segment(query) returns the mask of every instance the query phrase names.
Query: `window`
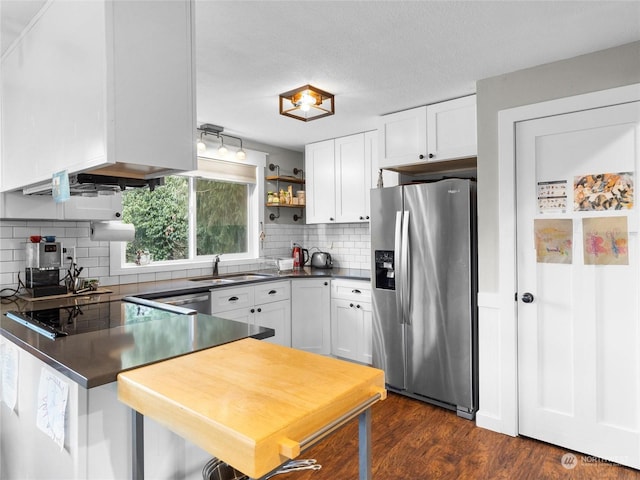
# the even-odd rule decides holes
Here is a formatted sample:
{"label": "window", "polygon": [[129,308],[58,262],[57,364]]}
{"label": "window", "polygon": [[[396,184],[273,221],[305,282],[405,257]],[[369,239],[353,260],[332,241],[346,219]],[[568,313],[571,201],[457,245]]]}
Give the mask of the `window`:
{"label": "window", "polygon": [[132,189],[123,193],[123,222],[134,224],[136,229],[135,241],[114,244],[111,249],[111,275],[134,273],[138,265],[145,265],[150,257],[151,263],[145,266],[145,272],[191,268],[210,266],[214,255],[224,253],[224,262],[251,260],[258,257],[258,224],[262,219],[262,194],[264,155],[257,155],[262,162],[256,162],[249,151],[246,159],[243,163],[199,157],[197,171],[165,177],[165,185],[157,187],[153,192],[147,189]]}

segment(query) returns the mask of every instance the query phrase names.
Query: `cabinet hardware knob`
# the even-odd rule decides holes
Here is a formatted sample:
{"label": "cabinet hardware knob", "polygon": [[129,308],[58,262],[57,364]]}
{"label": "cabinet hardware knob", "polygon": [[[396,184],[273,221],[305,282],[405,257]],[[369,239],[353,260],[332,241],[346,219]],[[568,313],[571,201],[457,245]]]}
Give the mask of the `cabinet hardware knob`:
{"label": "cabinet hardware knob", "polygon": [[324,286],[327,286],[328,284],[329,283],[325,281],[324,284]]}
{"label": "cabinet hardware knob", "polygon": [[268,295],[274,295],[278,292],[275,290],[270,290],[268,293]]}
{"label": "cabinet hardware knob", "polygon": [[121,213],[119,212],[115,212],[115,216],[116,218],[120,218],[121,217]]}
{"label": "cabinet hardware knob", "polygon": [[262,310],[260,309],[262,308],[259,308],[257,310],[259,314]]}
{"label": "cabinet hardware knob", "polygon": [[527,292],[523,294],[521,298],[523,303],[531,303],[534,301],[534,297],[532,293]]}
{"label": "cabinet hardware knob", "polygon": [[354,305],[353,303],[350,303],[350,306],[351,308],[355,306]]}
{"label": "cabinet hardware knob", "polygon": [[365,217],[367,221],[368,220],[371,218],[368,216]]}
{"label": "cabinet hardware knob", "polygon": [[359,304],[355,307],[359,309],[362,307],[359,305]]}
{"label": "cabinet hardware knob", "polygon": [[334,221],[334,218],[332,217],[329,218],[330,221]]}
{"label": "cabinet hardware knob", "polygon": [[228,299],[229,302],[235,302],[239,300],[240,299],[236,296],[233,296]]}
{"label": "cabinet hardware knob", "polygon": [[250,309],[250,313],[255,313],[255,309],[251,308],[253,309]]}
{"label": "cabinet hardware knob", "polygon": [[433,158],[436,156],[432,153],[431,152],[428,156],[430,157],[428,158]]}
{"label": "cabinet hardware knob", "polygon": [[424,155],[422,154],[420,154],[419,157],[419,159],[424,159]]}
{"label": "cabinet hardware knob", "polygon": [[353,288],[352,293],[357,294],[361,294],[362,292],[358,289],[354,289]]}
{"label": "cabinet hardware knob", "polygon": [[364,218],[365,217],[361,216],[360,215],[359,220],[364,220]]}

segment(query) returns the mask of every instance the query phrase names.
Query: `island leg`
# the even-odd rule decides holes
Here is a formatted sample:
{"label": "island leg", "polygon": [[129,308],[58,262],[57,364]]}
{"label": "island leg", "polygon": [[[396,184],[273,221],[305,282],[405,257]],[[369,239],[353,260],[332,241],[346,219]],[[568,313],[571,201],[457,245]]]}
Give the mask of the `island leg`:
{"label": "island leg", "polygon": [[144,416],[132,408],[132,480],[144,480]]}
{"label": "island leg", "polygon": [[371,480],[371,408],[368,408],[359,415],[359,480]]}

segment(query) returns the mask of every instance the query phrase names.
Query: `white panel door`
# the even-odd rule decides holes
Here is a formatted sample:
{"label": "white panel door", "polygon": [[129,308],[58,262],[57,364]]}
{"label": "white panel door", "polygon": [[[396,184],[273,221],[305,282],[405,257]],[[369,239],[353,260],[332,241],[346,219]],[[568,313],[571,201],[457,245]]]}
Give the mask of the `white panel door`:
{"label": "white panel door", "polygon": [[517,213],[519,430],[521,434],[636,468],[640,468],[640,310],[639,213],[636,193],[640,162],[640,102],[521,122],[516,129]]}

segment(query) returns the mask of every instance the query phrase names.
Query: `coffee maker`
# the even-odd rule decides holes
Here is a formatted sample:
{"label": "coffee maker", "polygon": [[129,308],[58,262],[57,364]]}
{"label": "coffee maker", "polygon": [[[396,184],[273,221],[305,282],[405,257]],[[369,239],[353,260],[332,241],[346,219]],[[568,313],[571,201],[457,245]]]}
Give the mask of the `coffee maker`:
{"label": "coffee maker", "polygon": [[26,281],[26,287],[30,294],[34,297],[63,294],[67,293],[66,286],[60,284],[60,270],[63,266],[63,248],[61,242],[26,243],[26,267],[25,271]]}

